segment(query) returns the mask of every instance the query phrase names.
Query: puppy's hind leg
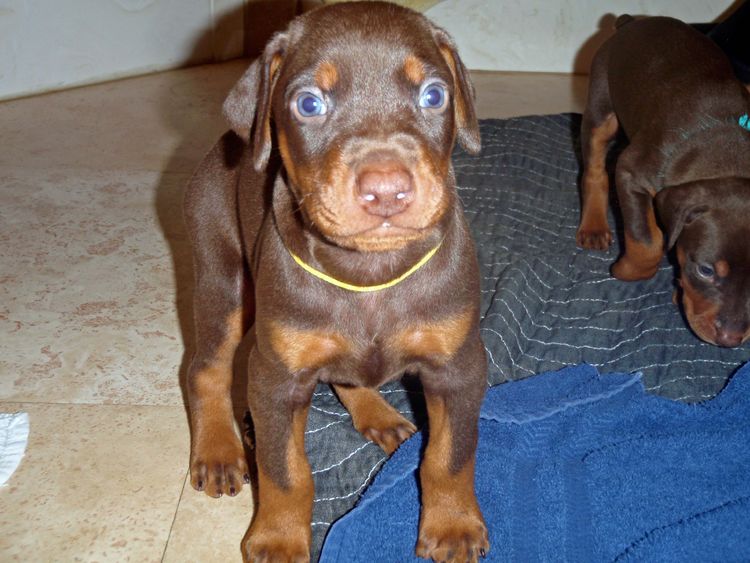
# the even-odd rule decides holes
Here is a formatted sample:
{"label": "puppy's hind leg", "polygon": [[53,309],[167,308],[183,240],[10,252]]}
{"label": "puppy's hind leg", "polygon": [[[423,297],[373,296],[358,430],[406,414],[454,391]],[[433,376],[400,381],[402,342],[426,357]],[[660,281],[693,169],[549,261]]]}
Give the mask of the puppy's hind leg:
{"label": "puppy's hind leg", "polygon": [[397,449],[399,445],[416,431],[416,427],[383,399],[378,390],[362,387],[351,387],[340,385],[333,385],[339,398],[351,415],[355,427],[365,438],[378,444],[386,453],[390,454]]}
{"label": "puppy's hind leg", "polygon": [[581,136],[583,163],[584,169],[581,188],[582,200],[582,210],[580,223],[575,240],[579,246],[587,249],[606,250],[612,242],[612,233],[607,222],[607,215],[609,192],[609,180],[606,168],[606,158],[610,141],[616,135],[618,128],[618,121],[611,107],[604,57],[601,50],[592,62],[589,97],[582,121]]}

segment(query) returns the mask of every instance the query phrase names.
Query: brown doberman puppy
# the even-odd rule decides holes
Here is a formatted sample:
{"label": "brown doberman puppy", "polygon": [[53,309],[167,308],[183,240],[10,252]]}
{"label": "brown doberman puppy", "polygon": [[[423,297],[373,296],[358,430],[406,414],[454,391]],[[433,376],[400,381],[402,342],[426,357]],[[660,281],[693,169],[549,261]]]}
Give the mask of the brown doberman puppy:
{"label": "brown doberman puppy", "polygon": [[475,497],[473,481],[479,407],[485,391],[487,363],[479,332],[479,276],[475,250],[456,192],[451,153],[456,139],[471,153],[481,149],[472,84],[448,34],[417,13],[392,4],[361,2],[323,7],[296,18],[285,32],[276,35],[230,93],[223,108],[232,128],[203,160],[189,186],[185,207],[196,267],[195,310],[196,350],[189,369],[188,388],[192,427],[191,483],[211,496],[235,495],[248,480],[248,468],[233,417],[230,396],[233,356],[245,332],[250,331],[248,400],[255,431],[259,487],[257,511],[241,548],[247,561],[308,561],[313,483],[304,448],[304,431],[312,394],[317,382],[331,383],[359,431],[390,454],[416,429],[380,396],[378,387],[407,373],[420,375],[429,418],[429,441],[420,470],[422,509],[416,555],[441,561],[475,561],[489,549],[487,531]]}
{"label": "brown doberman puppy", "polygon": [[625,252],[612,267],[613,276],[622,280],[648,279],[655,274],[664,251],[662,227],[668,236],[668,247],[676,246],[684,311],[692,329],[703,340],[721,346],[738,346],[750,337],[750,130],[750,94],[736,78],[725,55],[712,41],[679,20],[663,17],[639,19],[623,16],[617,19],[617,33],[602,46],[592,62],[589,96],[582,123],[582,145],[584,164],[582,187],[583,209],[576,242],[584,248],[607,249],[613,238],[607,222],[608,178],[605,163],[608,145],[620,126],[630,141],[616,162],[615,181],[624,224]]}

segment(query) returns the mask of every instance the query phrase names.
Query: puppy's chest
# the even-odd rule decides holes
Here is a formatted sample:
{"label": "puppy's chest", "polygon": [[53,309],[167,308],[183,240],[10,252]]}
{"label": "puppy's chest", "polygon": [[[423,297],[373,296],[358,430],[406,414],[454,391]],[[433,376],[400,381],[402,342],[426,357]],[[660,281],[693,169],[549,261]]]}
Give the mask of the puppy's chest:
{"label": "puppy's chest", "polygon": [[473,312],[470,308],[434,315],[416,314],[408,309],[392,310],[385,306],[373,307],[367,304],[344,311],[333,311],[330,318],[323,320],[314,328],[300,328],[291,322],[275,321],[270,326],[270,340],[274,353],[292,373],[302,370],[315,370],[323,380],[377,386],[390,379],[400,376],[409,367],[419,367],[419,362],[428,361],[434,365],[448,362],[464,343],[473,325]]}

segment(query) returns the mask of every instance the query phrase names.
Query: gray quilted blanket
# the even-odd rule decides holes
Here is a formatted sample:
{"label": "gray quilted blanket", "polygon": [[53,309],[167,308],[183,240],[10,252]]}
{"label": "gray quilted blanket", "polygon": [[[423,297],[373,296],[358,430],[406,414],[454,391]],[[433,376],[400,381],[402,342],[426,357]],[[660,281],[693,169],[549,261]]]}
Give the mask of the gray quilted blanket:
{"label": "gray quilted blanket", "polygon": [[[679,309],[672,303],[674,271],[666,257],[654,279],[636,283],[621,282],[609,277],[609,268],[620,250],[615,244],[608,252],[583,251],[574,245],[579,211],[578,181],[580,173],[578,141],[580,115],[565,114],[482,121],[481,126],[483,150],[477,157],[457,150],[454,157],[459,193],[477,243],[482,274],[482,335],[490,362],[487,384],[492,385],[573,364],[590,363],[601,371],[642,372],[648,391],[681,401],[702,401],[720,392],[730,375],[750,357],[750,348],[722,349],[699,341],[686,326]],[[313,529],[315,558],[331,523],[351,508],[385,459],[385,454],[375,445],[362,439],[351,425],[350,416],[328,389],[321,386],[316,392],[308,423],[306,446],[314,474],[316,490]],[[382,390],[386,398],[402,413],[421,424],[424,419],[418,388],[393,384]]]}

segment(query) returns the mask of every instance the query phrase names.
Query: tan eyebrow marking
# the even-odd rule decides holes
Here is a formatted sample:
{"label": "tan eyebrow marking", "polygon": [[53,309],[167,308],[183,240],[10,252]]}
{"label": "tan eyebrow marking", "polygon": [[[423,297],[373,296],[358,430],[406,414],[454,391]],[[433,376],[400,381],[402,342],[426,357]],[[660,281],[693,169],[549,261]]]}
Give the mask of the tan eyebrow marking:
{"label": "tan eyebrow marking", "polygon": [[420,85],[425,80],[426,74],[424,65],[415,55],[410,55],[406,57],[403,66],[404,72],[409,81],[416,85]]}
{"label": "tan eyebrow marking", "polygon": [[315,80],[318,87],[324,91],[329,91],[333,89],[338,82],[339,78],[339,74],[335,65],[329,61],[323,61],[318,67],[315,74]]}

